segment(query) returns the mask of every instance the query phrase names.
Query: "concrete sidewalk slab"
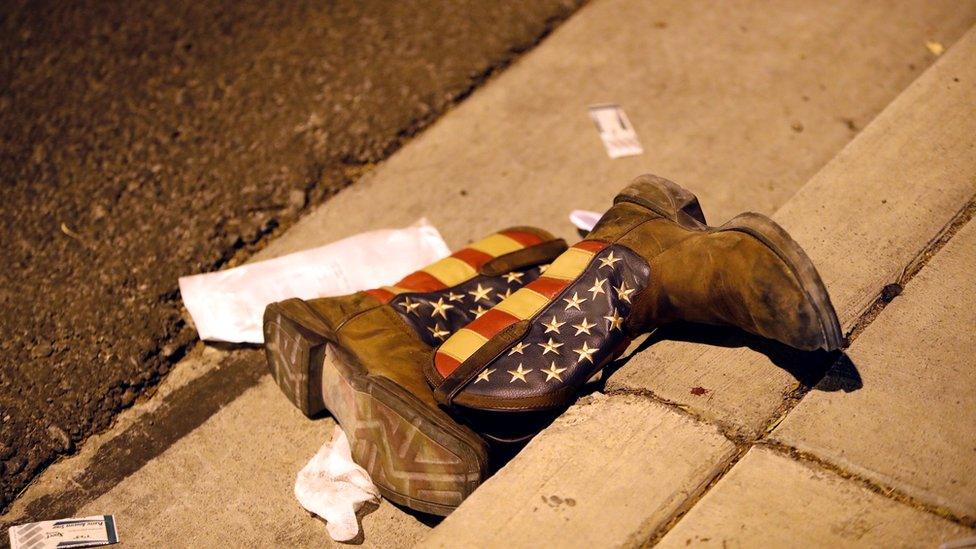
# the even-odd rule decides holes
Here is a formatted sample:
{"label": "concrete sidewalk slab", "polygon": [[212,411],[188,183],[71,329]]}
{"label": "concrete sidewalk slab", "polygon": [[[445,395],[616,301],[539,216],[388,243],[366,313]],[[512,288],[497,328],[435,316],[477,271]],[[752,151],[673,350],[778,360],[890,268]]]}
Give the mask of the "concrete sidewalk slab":
{"label": "concrete sidewalk slab", "polygon": [[767,449],[757,447],[751,450],[661,540],[659,547],[674,548],[691,546],[731,548],[748,547],[934,547],[942,542],[972,536],[973,531],[928,513],[888,499],[844,478],[811,464],[798,462]]}
{"label": "concrete sidewalk slab", "polygon": [[848,353],[862,376],[864,389],[848,394],[817,392],[804,399],[772,434],[773,438],[881,483],[893,487],[931,505],[947,508],[956,514],[976,521],[976,442],[973,435],[976,422],[976,289],[973,282],[976,269],[976,223],[969,221],[907,286],[903,294],[894,300],[859,337]]}
{"label": "concrete sidewalk slab", "polygon": [[[324,524],[302,509],[292,493],[296,474],[331,435],[334,424],[331,419],[309,421],[281,395],[271,376],[264,376],[260,382],[134,474],[78,511],[78,516],[115,513],[122,539],[127,546],[238,547],[318,547],[341,546],[329,538]],[[364,545],[378,547],[409,547],[418,540],[430,527],[384,500],[380,506],[362,518],[362,527],[370,533]]]}
{"label": "concrete sidewalk slab", "polygon": [[[262,257],[325,243],[363,230],[404,225],[426,215],[440,228],[452,249],[508,225],[537,224],[573,241],[578,238],[566,218],[572,208],[606,209],[615,193],[640,173],[652,172],[672,179],[698,193],[707,215],[717,222],[745,210],[773,213],[935,58],[924,46],[927,39],[950,45],[976,20],[976,2],[885,2],[823,4],[792,0],[759,6],[748,2],[711,2],[602,0],[585,6],[542,44],[349,189],[340,193],[276,241]],[[588,105],[615,101],[624,107],[647,151],[643,156],[609,160],[586,110]]]}
{"label": "concrete sidewalk slab", "polygon": [[624,396],[608,397],[598,394],[578,402],[538,436],[506,466],[483,485],[436,528],[422,545],[435,547],[615,547],[639,544],[648,538],[657,527],[668,520],[687,497],[700,493],[736,450],[716,429],[643,398]]}
{"label": "concrete sidewalk slab", "polygon": [[[970,107],[976,103],[976,30],[971,30],[890,105],[876,119],[773,216],[805,248],[822,276],[844,328],[848,329],[888,283],[896,282],[904,271],[976,193],[976,111]],[[650,390],[658,396],[690,408],[749,436],[757,434],[776,412],[785,394],[798,384],[788,369],[797,370],[797,376],[822,365],[801,362],[811,358],[780,351],[774,346],[757,343],[760,352],[744,347],[754,341],[740,338],[723,347],[663,340],[637,355],[609,380],[608,390]]]}

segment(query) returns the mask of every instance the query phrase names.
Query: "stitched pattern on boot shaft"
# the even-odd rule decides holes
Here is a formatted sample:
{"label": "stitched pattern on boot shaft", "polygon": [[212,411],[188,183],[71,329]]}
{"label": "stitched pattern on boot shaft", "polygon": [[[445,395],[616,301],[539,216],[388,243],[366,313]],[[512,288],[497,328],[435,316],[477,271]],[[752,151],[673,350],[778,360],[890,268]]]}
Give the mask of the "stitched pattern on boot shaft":
{"label": "stitched pattern on boot shaft", "polygon": [[479,276],[448,289],[431,292],[414,292],[398,294],[388,303],[424,342],[433,347],[440,345],[443,341],[476,318],[480,316],[527,283],[538,278],[540,270],[537,266],[523,271],[514,271],[498,277]]}
{"label": "stitched pattern on boot shaft", "polygon": [[[537,398],[555,390],[582,385],[598,366],[613,358],[628,341],[623,321],[630,313],[634,296],[646,286],[650,269],[642,258],[624,246],[611,245],[594,254],[577,275],[557,286],[557,279],[547,279],[551,271],[559,269],[558,261],[525,291],[538,289],[542,285],[553,285],[551,297],[532,318],[532,324],[525,336],[484,366],[458,397],[462,402],[465,395],[485,399],[497,398],[506,399]],[[452,337],[452,348],[460,348],[464,342],[458,344]],[[472,339],[471,345],[482,343]]]}

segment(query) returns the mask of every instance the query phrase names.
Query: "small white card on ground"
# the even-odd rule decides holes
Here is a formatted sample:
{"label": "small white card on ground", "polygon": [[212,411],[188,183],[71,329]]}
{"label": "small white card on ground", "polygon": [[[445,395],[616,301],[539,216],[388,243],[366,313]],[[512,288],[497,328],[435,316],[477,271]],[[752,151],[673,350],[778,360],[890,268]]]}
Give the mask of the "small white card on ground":
{"label": "small white card on ground", "polygon": [[114,544],[119,542],[113,514],[78,518],[74,518],[37,522],[10,527],[8,531],[11,549],[41,549],[94,547]]}
{"label": "small white card on ground", "polygon": [[643,154],[643,150],[636,133],[626,114],[620,106],[615,104],[602,104],[589,106],[589,115],[596,125],[609,157],[613,159],[623,157]]}

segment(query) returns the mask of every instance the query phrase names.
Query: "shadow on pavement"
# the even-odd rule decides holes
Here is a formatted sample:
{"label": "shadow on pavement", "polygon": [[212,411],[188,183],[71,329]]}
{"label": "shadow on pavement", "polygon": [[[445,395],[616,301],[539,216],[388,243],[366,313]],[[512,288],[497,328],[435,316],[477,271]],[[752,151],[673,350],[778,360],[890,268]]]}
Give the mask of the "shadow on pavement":
{"label": "shadow on pavement", "polygon": [[16,522],[45,520],[53,516],[71,516],[84,505],[103,494],[206,421],[221,408],[255,385],[267,372],[264,362],[264,354],[251,349],[242,348],[223,359],[219,368],[215,368],[164,398],[159,408],[141,418],[120,434],[103,444],[91,459],[91,465],[80,475],[74,478],[71,487],[61,492],[44,495],[28,504],[22,517],[12,518]]}
{"label": "shadow on pavement", "polygon": [[601,377],[599,390],[603,390],[606,380],[629,361],[632,357],[660,341],[669,340],[695,343],[730,348],[746,347],[768,357],[773,364],[789,373],[804,387],[814,390],[851,392],[862,388],[863,382],[856,366],[843,351],[801,351],[771,340],[750,334],[735,328],[688,323],[676,323],[658,328],[636,349],[608,366]]}

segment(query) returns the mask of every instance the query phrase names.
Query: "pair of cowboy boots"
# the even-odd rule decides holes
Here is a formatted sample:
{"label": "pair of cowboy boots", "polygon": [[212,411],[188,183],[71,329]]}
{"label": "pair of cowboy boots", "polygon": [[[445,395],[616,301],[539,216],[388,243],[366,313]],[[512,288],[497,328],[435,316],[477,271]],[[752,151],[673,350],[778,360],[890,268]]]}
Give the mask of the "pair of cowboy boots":
{"label": "pair of cowboy boots", "polygon": [[269,366],[286,395],[309,416],[328,408],[350,437],[354,460],[368,470],[384,497],[423,512],[447,514],[482,482],[488,471],[488,444],[506,424],[538,424],[525,418],[560,410],[573,401],[584,383],[625,350],[632,338],[669,322],[682,321],[731,326],[804,350],[837,350],[844,344],[839,324],[825,288],[807,255],[779,226],[761,214],[745,213],[719,227],[707,227],[696,197],[673,182],[645,174],[623,190],[587,238],[571,247],[542,230],[523,227],[505,230],[476,243],[390,287],[337,298],[290,300],[270,305],[265,314],[265,335]]}
{"label": "pair of cowboy boots", "polygon": [[548,264],[568,248],[565,242],[538,228],[516,227],[492,234],[390,286],[340,297],[309,300],[292,299],[268,305],[264,315],[264,339],[269,367],[279,386],[292,403],[311,418],[327,409],[346,432],[354,460],[366,469],[384,497],[396,503],[427,513],[447,515],[489,475],[489,448],[484,439],[440,408],[423,374],[423,367],[433,359],[433,350],[449,336],[540,275],[540,266]]}

